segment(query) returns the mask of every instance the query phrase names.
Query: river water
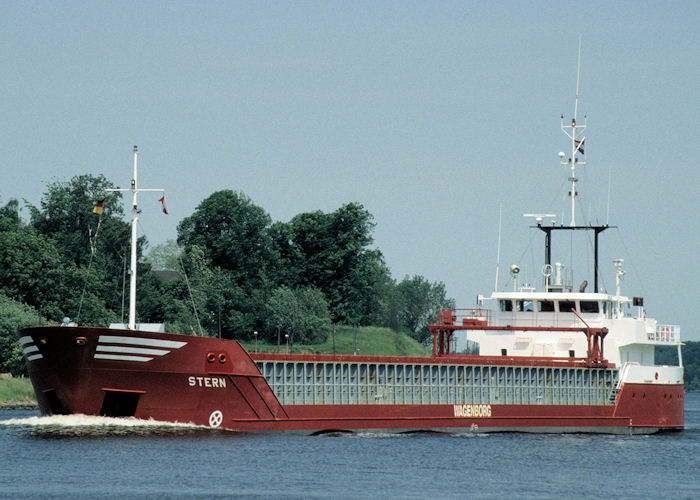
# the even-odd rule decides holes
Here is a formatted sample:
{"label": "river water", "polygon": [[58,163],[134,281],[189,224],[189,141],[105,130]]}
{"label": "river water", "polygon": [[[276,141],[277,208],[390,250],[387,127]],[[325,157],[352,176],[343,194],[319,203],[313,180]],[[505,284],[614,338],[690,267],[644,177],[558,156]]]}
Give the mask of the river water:
{"label": "river water", "polygon": [[450,498],[700,498],[700,393],[686,394],[686,429],[682,432],[644,436],[505,434],[415,435],[372,434],[312,437],[286,434],[244,434],[174,425],[92,417],[38,417],[37,411],[0,411],[0,498]]}

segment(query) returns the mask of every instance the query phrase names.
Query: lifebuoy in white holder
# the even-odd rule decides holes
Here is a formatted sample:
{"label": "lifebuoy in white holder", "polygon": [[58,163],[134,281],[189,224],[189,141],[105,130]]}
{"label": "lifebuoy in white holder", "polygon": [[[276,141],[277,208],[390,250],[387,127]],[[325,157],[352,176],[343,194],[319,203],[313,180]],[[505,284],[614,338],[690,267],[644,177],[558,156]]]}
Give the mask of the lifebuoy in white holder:
{"label": "lifebuoy in white holder", "polygon": [[222,424],[223,418],[223,413],[219,410],[215,410],[210,414],[209,419],[209,426],[213,428],[218,428]]}

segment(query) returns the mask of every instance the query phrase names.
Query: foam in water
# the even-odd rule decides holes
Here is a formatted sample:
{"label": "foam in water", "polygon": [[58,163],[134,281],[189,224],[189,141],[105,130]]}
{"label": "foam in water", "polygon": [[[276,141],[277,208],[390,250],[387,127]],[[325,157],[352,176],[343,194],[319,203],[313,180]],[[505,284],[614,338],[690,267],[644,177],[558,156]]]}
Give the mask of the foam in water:
{"label": "foam in water", "polygon": [[70,415],[36,416],[0,420],[0,425],[20,428],[32,434],[48,436],[93,436],[116,435],[167,435],[190,434],[195,432],[212,431],[209,427],[195,425],[191,423],[163,422],[150,419],[144,420],[131,417],[125,417],[119,418],[113,417],[91,416],[78,414]]}

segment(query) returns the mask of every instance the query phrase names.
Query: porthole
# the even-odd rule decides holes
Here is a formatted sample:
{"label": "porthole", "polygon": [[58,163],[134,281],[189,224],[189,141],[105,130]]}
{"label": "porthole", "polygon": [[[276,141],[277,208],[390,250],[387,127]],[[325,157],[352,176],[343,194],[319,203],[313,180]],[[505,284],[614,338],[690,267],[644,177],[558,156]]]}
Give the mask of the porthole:
{"label": "porthole", "polygon": [[216,359],[216,354],[212,352],[211,352],[207,354],[207,360],[209,363],[213,363]]}
{"label": "porthole", "polygon": [[80,336],[75,338],[76,344],[80,345],[84,345],[87,343],[87,339],[84,337]]}
{"label": "porthole", "polygon": [[220,353],[218,357],[219,358],[219,362],[223,364],[224,362],[225,364],[227,360],[227,356],[226,353]]}

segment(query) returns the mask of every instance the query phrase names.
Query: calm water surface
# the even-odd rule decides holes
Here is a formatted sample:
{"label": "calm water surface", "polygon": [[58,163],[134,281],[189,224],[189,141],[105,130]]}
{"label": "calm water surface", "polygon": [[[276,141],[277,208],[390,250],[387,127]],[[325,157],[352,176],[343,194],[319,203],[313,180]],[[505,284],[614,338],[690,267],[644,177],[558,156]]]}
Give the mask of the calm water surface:
{"label": "calm water surface", "polygon": [[488,434],[440,435],[405,435],[375,434],[311,437],[281,434],[242,434],[159,424],[143,425],[131,421],[82,417],[39,418],[35,411],[0,411],[0,498],[191,498],[228,497],[251,498],[617,498],[700,498],[700,393],[686,394],[686,430],[678,433],[643,436]]}

